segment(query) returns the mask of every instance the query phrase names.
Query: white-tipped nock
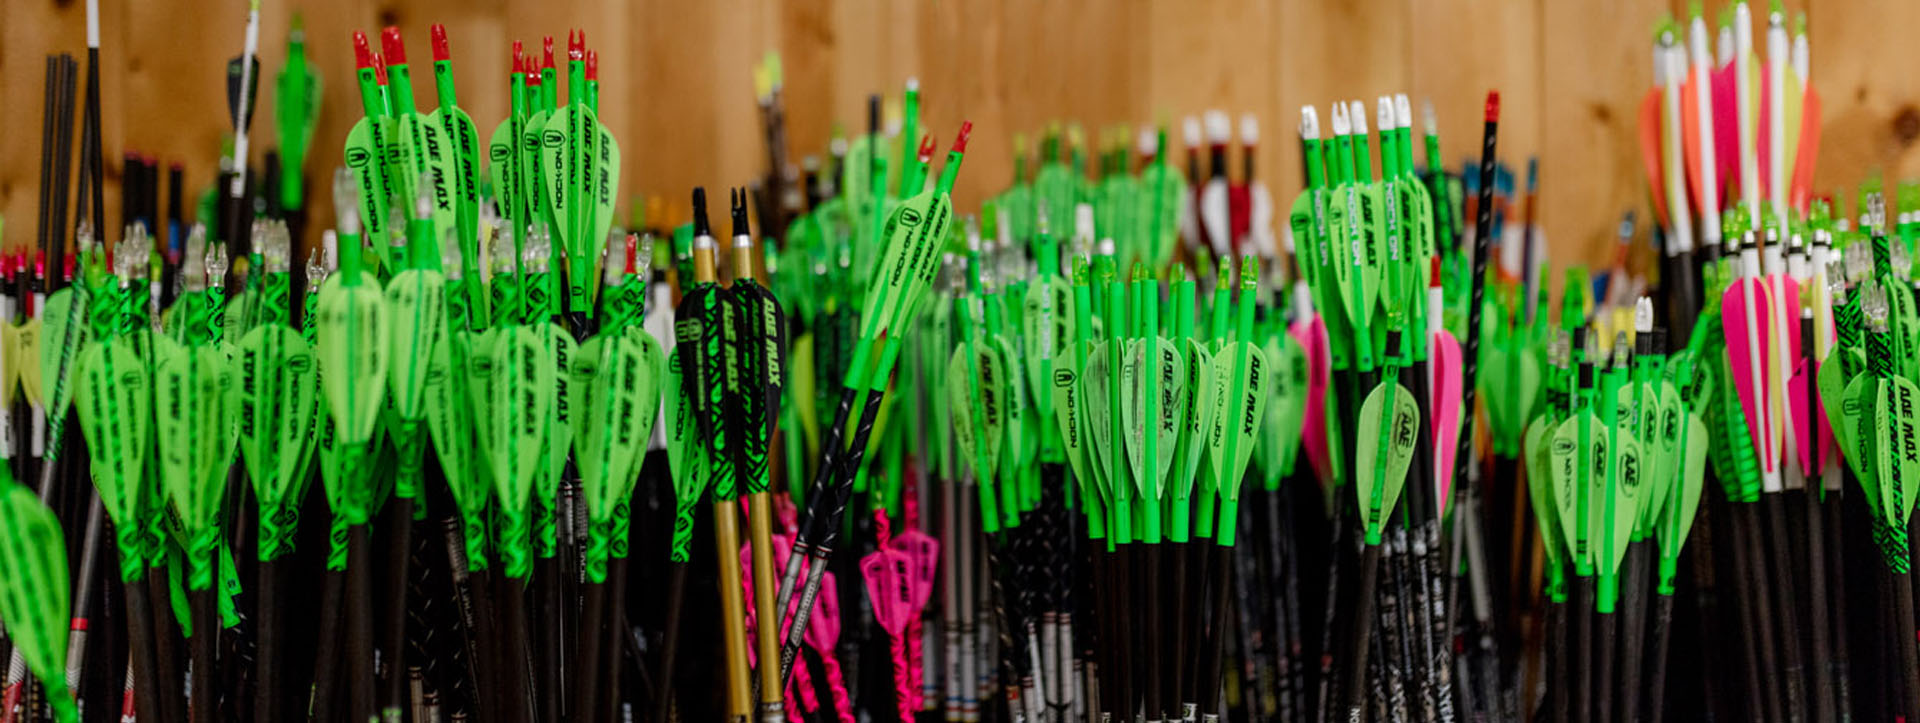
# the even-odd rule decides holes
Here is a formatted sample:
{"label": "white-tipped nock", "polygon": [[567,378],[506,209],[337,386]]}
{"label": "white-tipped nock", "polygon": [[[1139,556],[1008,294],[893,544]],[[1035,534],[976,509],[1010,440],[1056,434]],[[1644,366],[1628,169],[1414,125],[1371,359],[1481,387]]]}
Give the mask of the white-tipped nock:
{"label": "white-tipped nock", "polygon": [[1231,140],[1231,121],[1226,112],[1219,110],[1208,110],[1205,115],[1205,126],[1208,142],[1216,144],[1225,144]]}

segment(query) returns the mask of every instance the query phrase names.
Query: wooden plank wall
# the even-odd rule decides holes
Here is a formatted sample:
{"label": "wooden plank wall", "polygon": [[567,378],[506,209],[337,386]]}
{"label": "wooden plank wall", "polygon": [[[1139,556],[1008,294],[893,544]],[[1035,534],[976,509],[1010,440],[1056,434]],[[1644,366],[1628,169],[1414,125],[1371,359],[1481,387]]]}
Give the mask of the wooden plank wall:
{"label": "wooden plank wall", "polygon": [[[1264,129],[1258,164],[1283,206],[1299,187],[1294,133],[1300,104],[1359,99],[1400,91],[1435,104],[1450,166],[1476,151],[1483,93],[1496,86],[1503,92],[1502,155],[1518,169],[1533,154],[1541,156],[1542,219],[1556,262],[1604,260],[1619,214],[1645,204],[1634,142],[1636,105],[1648,86],[1650,30],[1660,14],[1681,9],[1678,0],[1619,0],[1599,4],[1556,0],[856,0],[267,0],[263,4],[263,109],[255,120],[256,148],[272,147],[272,75],[280,66],[291,16],[299,11],[327,88],[308,176],[320,191],[345,132],[359,113],[353,86],[349,32],[403,26],[416,66],[428,61],[427,24],[445,22],[452,37],[462,102],[486,134],[505,111],[509,42],[583,27],[603,60],[602,118],[624,143],[623,195],[683,198],[691,185],[742,184],[765,164],[751,82],[751,65],[769,48],[785,60],[787,105],[793,154],[819,153],[836,121],[860,128],[867,94],[920,79],[926,123],[946,145],[963,116],[977,129],[957,199],[965,209],[1008,182],[1012,134],[1036,131],[1055,119],[1074,119],[1094,131],[1113,124],[1173,120],[1209,108],[1257,114]],[[183,165],[196,189],[211,181],[224,133],[222,64],[240,46],[246,3],[242,0],[102,0],[109,219],[117,219],[118,158],[127,149]],[[1920,174],[1920,77],[1898,72],[1910,52],[1883,30],[1920,25],[1920,4],[1907,0],[1797,0],[1788,9],[1809,13],[1815,82],[1826,98],[1826,129],[1818,183],[1826,190],[1850,186],[1875,170],[1896,177]],[[64,50],[84,56],[84,8],[79,0],[0,0],[0,138],[0,213],[12,220],[5,244],[29,243],[35,230],[44,54]],[[423,104],[432,102],[427,74],[415,74]],[[321,191],[314,211],[323,219],[332,205]]]}

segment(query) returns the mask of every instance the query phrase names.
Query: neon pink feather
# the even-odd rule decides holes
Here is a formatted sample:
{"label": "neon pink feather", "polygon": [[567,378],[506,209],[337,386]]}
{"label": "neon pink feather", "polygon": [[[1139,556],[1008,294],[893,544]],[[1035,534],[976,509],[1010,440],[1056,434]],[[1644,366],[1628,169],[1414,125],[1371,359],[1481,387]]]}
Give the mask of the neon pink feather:
{"label": "neon pink feather", "polygon": [[1330,370],[1330,361],[1326,330],[1323,319],[1316,313],[1310,318],[1294,323],[1288,333],[1301,345],[1307,361],[1309,389],[1303,416],[1303,438],[1308,459],[1319,480],[1329,480],[1331,472],[1327,448],[1325,401]]}
{"label": "neon pink feather", "polygon": [[1430,409],[1435,410],[1434,439],[1435,478],[1439,485],[1439,500],[1449,500],[1460,427],[1462,391],[1461,349],[1459,343],[1451,333],[1443,329],[1430,334],[1432,359],[1429,367],[1432,377],[1429,387],[1431,391]]}
{"label": "neon pink feather", "polygon": [[835,651],[841,627],[841,615],[834,573],[828,572],[823,574],[823,583],[816,599],[817,611],[809,619],[809,626],[804,636],[805,643],[814,649],[820,657],[833,696],[836,716],[840,723],[855,723],[850,698]]}
{"label": "neon pink feather", "polygon": [[891,639],[890,651],[898,712],[902,721],[912,720],[918,692],[912,683],[905,634],[909,621],[914,618],[911,561],[908,555],[892,547],[890,543],[890,524],[884,510],[875,510],[879,548],[860,559],[860,567],[875,620]]}
{"label": "neon pink feather", "polygon": [[[940,544],[938,540],[910,526],[906,531],[894,537],[889,543],[890,547],[906,555],[909,560],[909,590],[913,601],[906,635],[909,655],[910,682],[916,709],[920,702],[924,677],[922,630],[922,616],[934,589],[934,581],[938,568]],[[909,509],[916,507],[916,503],[910,499],[904,505]]]}

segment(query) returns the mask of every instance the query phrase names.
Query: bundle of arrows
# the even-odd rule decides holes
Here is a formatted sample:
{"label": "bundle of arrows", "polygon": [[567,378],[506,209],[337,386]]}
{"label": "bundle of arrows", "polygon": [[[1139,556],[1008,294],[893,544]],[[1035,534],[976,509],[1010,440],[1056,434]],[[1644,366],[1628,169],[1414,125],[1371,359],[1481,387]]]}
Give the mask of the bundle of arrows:
{"label": "bundle of arrows", "polygon": [[[867,103],[864,133],[836,132],[824,156],[790,160],[781,59],[770,53],[753,71],[768,167],[721,206],[697,187],[686,205],[634,202],[631,229],[618,227],[622,147],[600,117],[598,60],[583,31],[511,48],[507,114],[485,137],[456,99],[453,38],[429,28],[436,106],[419,112],[401,28],[351,35],[361,110],[328,184],[305,179],[322,89],[297,20],[275,83],[276,148],[254,169],[248,139],[260,67],[257,4],[228,77],[231,155],[191,209],[180,167],[126,153],[118,237],[106,233],[96,7],[84,87],[72,57],[48,58],[37,239],[0,261],[0,552],[0,722],[200,721],[993,721],[1920,720],[1920,637],[1911,510],[1920,495],[1920,184],[1862,187],[1854,215],[1812,189],[1821,123],[1805,32],[1772,7],[1757,51],[1753,11],[1735,2],[1712,32],[1700,8],[1655,30],[1654,81],[1637,118],[1649,205],[1624,220],[1606,269],[1565,268],[1556,299],[1536,221],[1538,165],[1521,179],[1496,156],[1500,95],[1485,96],[1481,147],[1448,172],[1431,108],[1416,149],[1414,104],[1402,94],[1300,109],[1303,189],[1279,219],[1258,158],[1261,119],[1210,111],[1183,122],[1184,163],[1163,125],[1087,132],[1070,122],[1013,138],[1012,182],[974,208],[956,209],[955,187],[973,128],[961,122],[941,162],[916,81]],[[332,193],[333,218],[308,219],[309,186]]]}

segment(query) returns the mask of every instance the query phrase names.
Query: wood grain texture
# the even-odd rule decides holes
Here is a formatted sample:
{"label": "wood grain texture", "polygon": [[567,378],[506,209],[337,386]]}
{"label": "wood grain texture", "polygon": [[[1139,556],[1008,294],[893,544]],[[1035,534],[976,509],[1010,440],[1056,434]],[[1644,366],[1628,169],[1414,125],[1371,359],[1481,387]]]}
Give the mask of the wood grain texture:
{"label": "wood grain texture", "polygon": [[1911,27],[1920,20],[1920,4],[1895,0],[1821,0],[1808,9],[1809,44],[1814,85],[1821,93],[1824,120],[1819,162],[1816,171],[1816,193],[1845,188],[1834,197],[1849,218],[1857,218],[1857,186],[1876,174],[1891,182],[1920,176],[1920,75],[1893,70],[1912,64],[1912,46],[1906,42],[1869,40],[1884,37],[1890,28]]}
{"label": "wood grain texture", "polygon": [[[406,31],[421,109],[434,105],[425,26],[445,22],[452,40],[461,100],[485,136],[505,113],[509,43],[519,38],[537,55],[541,36],[584,27],[603,67],[601,118],[623,143],[623,196],[664,198],[670,221],[684,218],[689,187],[743,185],[766,171],[751,70],[769,48],[783,57],[790,159],[823,154],[835,127],[860,132],[870,92],[896,97],[910,76],[923,88],[923,126],[945,149],[962,119],[974,121],[975,133],[956,199],[967,210],[1008,183],[1014,134],[1036,135],[1052,120],[1078,120],[1092,140],[1116,124],[1171,122],[1177,144],[1181,118],[1215,108],[1260,119],[1259,171],[1282,209],[1300,188],[1296,126],[1302,104],[1318,106],[1324,125],[1334,100],[1363,100],[1371,114],[1378,95],[1408,92],[1416,107],[1433,102],[1449,166],[1476,153],[1482,97],[1490,87],[1503,91],[1502,156],[1518,171],[1531,153],[1541,156],[1542,219],[1556,264],[1605,260],[1620,213],[1646,205],[1636,154],[1634,110],[1648,86],[1650,28],[1660,14],[1685,10],[1680,0],[1583,3],[1542,0],[726,0],[692,3],[657,0],[270,0],[262,4],[262,95],[253,126],[255,155],[274,147],[273,90],[293,12],[303,13],[310,56],[325,78],[322,112],[307,170],[316,230],[333,217],[327,179],[359,109],[351,72],[350,31],[397,23]],[[241,45],[245,0],[103,0],[103,89],[109,226],[118,226],[118,171],[126,151],[185,166],[191,199],[213,179],[226,127],[222,65]],[[1860,40],[1920,22],[1920,5],[1904,0],[1804,0],[1787,8],[1809,13],[1815,80],[1827,104],[1819,189],[1850,188],[1874,171],[1895,178],[1920,174],[1920,77],[1889,71],[1905,62],[1904,45]],[[84,59],[84,4],[75,0],[0,0],[0,120],[10,130],[0,148],[0,213],[10,220],[5,245],[30,244],[35,231],[43,57],[65,49]]]}
{"label": "wood grain texture", "polygon": [[[1638,110],[1642,97],[1652,86],[1651,60],[1652,24],[1666,9],[1666,0],[1625,0],[1610,4],[1543,2],[1541,35],[1552,40],[1545,43],[1539,124],[1552,144],[1541,151],[1540,163],[1540,220],[1551,244],[1550,261],[1557,268],[1578,262],[1594,267],[1608,260],[1621,215],[1633,209],[1646,219],[1647,189],[1637,148]],[[1503,112],[1503,132],[1511,116]],[[1524,173],[1524,164],[1516,164],[1516,172]],[[1558,272],[1547,281],[1558,284]]]}

